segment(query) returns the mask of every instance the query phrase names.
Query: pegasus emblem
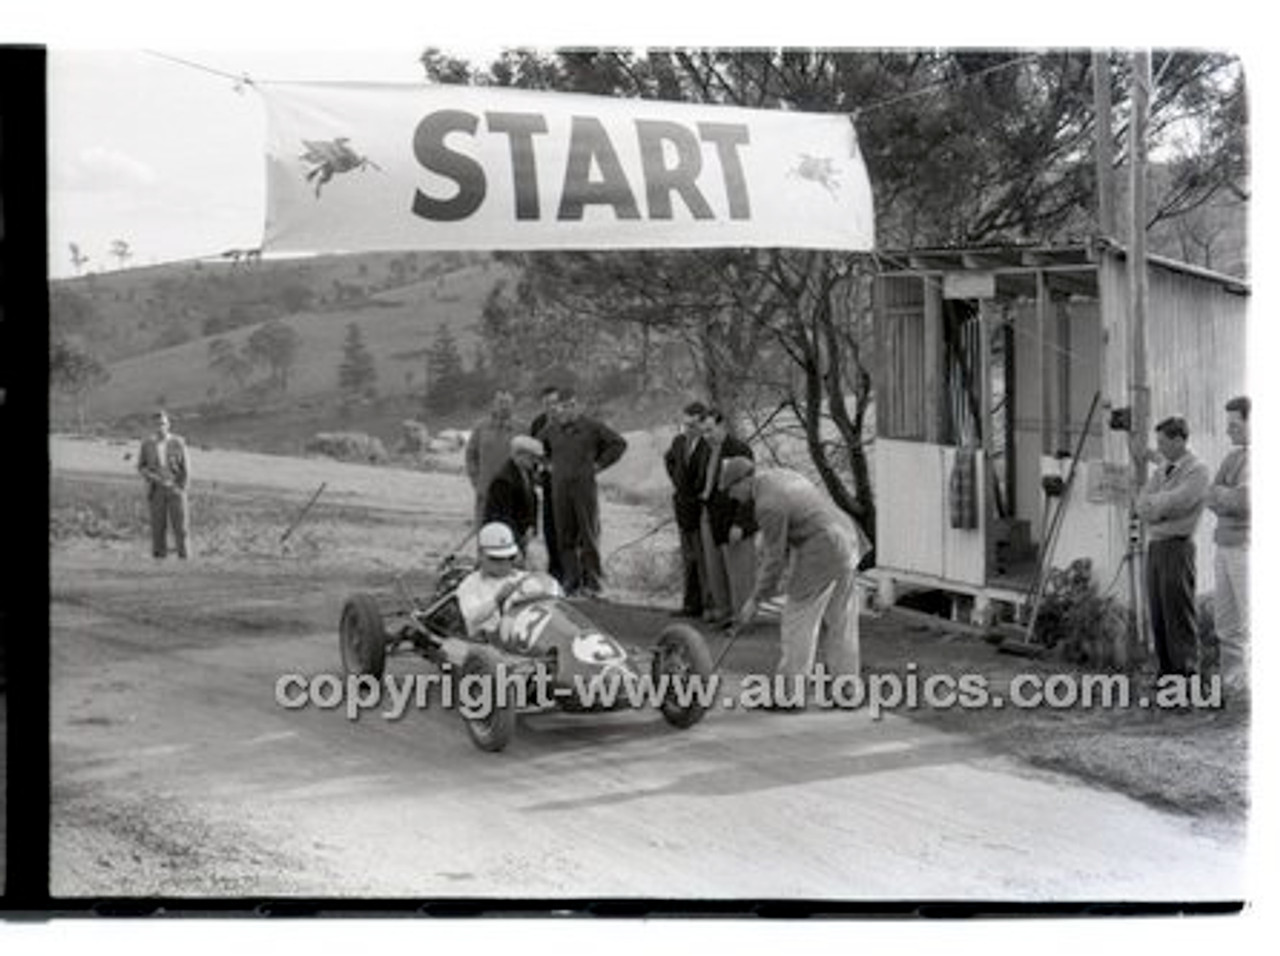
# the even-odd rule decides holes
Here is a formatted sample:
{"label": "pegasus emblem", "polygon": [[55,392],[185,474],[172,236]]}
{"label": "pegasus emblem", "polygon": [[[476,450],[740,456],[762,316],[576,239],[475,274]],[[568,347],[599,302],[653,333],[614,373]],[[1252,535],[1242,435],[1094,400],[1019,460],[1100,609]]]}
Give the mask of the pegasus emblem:
{"label": "pegasus emblem", "polygon": [[840,187],[839,178],[832,159],[828,157],[816,157],[801,153],[798,165],[790,171],[790,175],[816,183],[824,188],[835,198],[837,192]]}
{"label": "pegasus emblem", "polygon": [[315,197],[319,198],[323,186],[335,176],[355,170],[363,170],[368,167],[381,171],[381,167],[367,157],[362,156],[349,146],[349,137],[339,137],[329,141],[302,141],[307,151],[300,157],[303,162],[313,164],[306,174],[307,181],[315,183]]}

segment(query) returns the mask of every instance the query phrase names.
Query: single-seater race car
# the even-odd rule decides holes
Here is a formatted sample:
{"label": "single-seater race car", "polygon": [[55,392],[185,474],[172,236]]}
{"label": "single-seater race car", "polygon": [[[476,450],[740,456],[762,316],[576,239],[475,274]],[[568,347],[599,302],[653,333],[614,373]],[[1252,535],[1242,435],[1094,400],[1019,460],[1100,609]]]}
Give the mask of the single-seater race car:
{"label": "single-seater race car", "polygon": [[[592,620],[581,601],[564,597],[552,577],[529,571],[504,603],[498,632],[490,638],[468,636],[456,596],[457,588],[473,566],[452,555],[441,566],[432,596],[424,604],[397,581],[401,605],[385,613],[375,595],[357,592],[344,603],[338,636],[346,675],[369,675],[382,680],[389,654],[417,653],[449,674],[459,684],[472,674],[496,690],[483,707],[459,707],[474,744],[486,751],[501,751],[511,741],[518,713],[552,709],[583,714],[654,704],[668,723],[681,730],[695,725],[707,711],[712,661],[703,636],[688,624],[672,623],[661,630],[652,649],[625,645]],[[642,686],[641,678],[650,679],[643,692],[632,696],[622,691],[625,685]],[[610,684],[617,693],[600,693]]]}

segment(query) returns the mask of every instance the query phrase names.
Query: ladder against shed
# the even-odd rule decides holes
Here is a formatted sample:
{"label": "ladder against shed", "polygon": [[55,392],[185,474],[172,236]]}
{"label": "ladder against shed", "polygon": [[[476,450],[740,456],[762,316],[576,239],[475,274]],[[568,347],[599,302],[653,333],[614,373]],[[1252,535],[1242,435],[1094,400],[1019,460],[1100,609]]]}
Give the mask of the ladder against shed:
{"label": "ladder against shed", "polygon": [[[1109,243],[1065,247],[923,250],[881,254],[876,289],[877,349],[875,480],[877,499],[877,576],[881,604],[893,605],[906,590],[930,589],[951,595],[983,624],[1001,608],[1015,615],[1028,603],[1053,511],[1065,507],[1049,565],[1060,568],[1087,557],[1099,588],[1127,601],[1126,576],[1120,574],[1128,544],[1128,507],[1131,473],[1127,433],[1109,427],[1112,411],[1131,405],[1127,315],[1129,295],[1124,251]],[[1152,423],[1178,413],[1190,422],[1192,449],[1213,468],[1229,448],[1223,406],[1230,397],[1247,391],[1244,373],[1248,286],[1240,280],[1149,256],[1148,354]],[[1044,478],[1055,475],[1065,479],[1096,393],[1101,399],[1087,433],[1073,487],[1065,499],[1047,499]],[[1198,585],[1201,592],[1212,589],[1212,515],[1205,516],[1198,533]],[[972,501],[953,491],[958,458],[971,459]]]}

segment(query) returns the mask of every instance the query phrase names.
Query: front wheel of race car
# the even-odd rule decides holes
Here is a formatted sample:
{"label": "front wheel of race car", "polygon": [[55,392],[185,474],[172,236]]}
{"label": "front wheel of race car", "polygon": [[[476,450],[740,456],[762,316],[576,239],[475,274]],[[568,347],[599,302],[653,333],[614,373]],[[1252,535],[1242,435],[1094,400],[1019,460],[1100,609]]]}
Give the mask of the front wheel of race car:
{"label": "front wheel of race car", "polygon": [[463,662],[459,679],[480,688],[480,691],[468,690],[467,706],[459,708],[474,744],[482,750],[493,752],[501,751],[508,745],[514,732],[516,715],[509,703],[500,698],[499,688],[503,686],[499,673],[501,657],[491,648],[484,645],[470,650]]}
{"label": "front wheel of race car", "polygon": [[659,687],[665,676],[666,693],[660,706],[664,718],[672,726],[683,729],[693,726],[704,716],[708,706],[701,693],[710,691],[709,683],[712,672],[712,660],[702,635],[694,628],[685,624],[673,624],[664,629],[659,636],[652,667],[655,682]]}
{"label": "front wheel of race car", "polygon": [[370,675],[381,680],[385,671],[386,650],[388,639],[382,615],[375,598],[371,594],[354,594],[345,602],[340,621],[340,648],[343,667],[347,675]]}

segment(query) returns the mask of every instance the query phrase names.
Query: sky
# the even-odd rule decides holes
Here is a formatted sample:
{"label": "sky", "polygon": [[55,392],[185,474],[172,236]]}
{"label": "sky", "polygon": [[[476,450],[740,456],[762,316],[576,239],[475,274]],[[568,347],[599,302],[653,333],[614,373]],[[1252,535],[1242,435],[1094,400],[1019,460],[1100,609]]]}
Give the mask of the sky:
{"label": "sky", "polygon": [[114,240],[125,240],[133,252],[131,267],[261,246],[265,208],[265,112],[255,90],[209,70],[261,79],[353,79],[421,84],[420,49],[403,45],[383,51],[344,50],[300,52],[174,50],[51,50],[49,57],[49,191],[50,275],[74,275],[69,246],[73,242],[91,259],[86,268],[100,271],[120,266],[108,253]]}

